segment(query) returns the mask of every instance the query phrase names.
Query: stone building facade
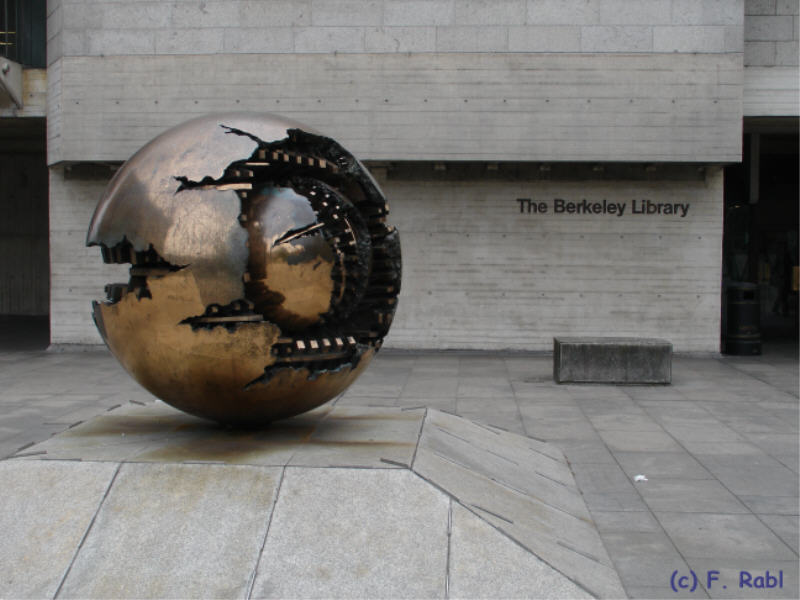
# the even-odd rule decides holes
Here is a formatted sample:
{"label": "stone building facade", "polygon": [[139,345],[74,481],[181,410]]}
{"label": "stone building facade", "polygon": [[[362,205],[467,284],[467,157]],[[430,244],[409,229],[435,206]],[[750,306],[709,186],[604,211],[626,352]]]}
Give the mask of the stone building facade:
{"label": "stone building facade", "polygon": [[786,0],[167,0],[48,0],[47,5],[47,163],[49,170],[50,315],[52,344],[86,344],[100,342],[89,315],[90,300],[102,297],[104,283],[120,279],[120,268],[102,264],[97,248],[84,248],[85,231],[99,195],[119,164],[155,135],[192,116],[215,111],[269,111],[295,118],[337,139],[370,167],[387,194],[404,247],[404,286],[387,346],[410,348],[547,350],[554,335],[637,335],[669,338],[679,352],[717,352],[720,344],[723,262],[724,173],[726,165],[741,163],[748,118],[792,134],[798,115],[798,2]]}

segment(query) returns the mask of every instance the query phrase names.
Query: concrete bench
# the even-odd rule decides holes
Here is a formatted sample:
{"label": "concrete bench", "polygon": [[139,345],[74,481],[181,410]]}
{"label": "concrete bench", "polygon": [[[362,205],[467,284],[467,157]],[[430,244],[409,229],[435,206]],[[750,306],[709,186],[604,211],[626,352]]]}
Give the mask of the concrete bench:
{"label": "concrete bench", "polygon": [[558,383],[622,383],[643,384],[648,383],[669,384],[671,380],[672,345],[668,340],[648,338],[578,337],[555,337],[554,342],[554,380]]}

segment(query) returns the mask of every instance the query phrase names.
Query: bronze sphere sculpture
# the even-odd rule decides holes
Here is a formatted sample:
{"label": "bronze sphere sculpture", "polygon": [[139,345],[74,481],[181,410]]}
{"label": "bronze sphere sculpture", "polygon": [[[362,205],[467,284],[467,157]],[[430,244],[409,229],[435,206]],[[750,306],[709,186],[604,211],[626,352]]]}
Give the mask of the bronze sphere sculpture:
{"label": "bronze sphere sculpture", "polygon": [[401,260],[398,232],[386,224],[387,203],[380,189],[363,165],[335,141],[295,122],[270,114],[231,113],[207,115],[176,126],[149,142],[119,169],[100,200],[87,234],[87,246],[99,246],[105,263],[131,263],[129,282],[106,286],[106,300],[92,304],[94,320],[103,339],[127,371],[150,392],[180,410],[224,423],[255,425],[305,412],[337,396],[356,379],[379,349],[391,323],[400,286]]}

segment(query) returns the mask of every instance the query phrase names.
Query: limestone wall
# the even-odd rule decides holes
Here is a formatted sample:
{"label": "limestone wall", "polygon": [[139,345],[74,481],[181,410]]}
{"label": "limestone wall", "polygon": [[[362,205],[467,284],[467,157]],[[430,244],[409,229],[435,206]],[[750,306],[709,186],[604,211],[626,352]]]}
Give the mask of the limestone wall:
{"label": "limestone wall", "polygon": [[[467,181],[427,180],[422,176],[397,179],[390,173],[380,180],[391,206],[390,220],[401,232],[404,267],[403,283],[396,320],[386,341],[386,347],[541,350],[551,350],[553,335],[625,335],[663,337],[672,341],[677,351],[718,352],[722,231],[722,171],[711,167],[703,176],[694,167],[692,179],[658,179],[657,171],[649,181],[613,180],[554,181],[545,179],[507,178],[497,175]],[[51,169],[51,314],[53,343],[99,343],[90,315],[91,300],[102,298],[104,284],[127,279],[126,265],[103,265],[98,248],[84,248],[86,228],[107,179],[64,178],[63,169]],[[633,212],[647,209],[643,201],[662,205],[660,215]],[[528,212],[528,203],[519,198],[546,207],[547,212]],[[625,204],[621,217],[608,206]],[[554,212],[558,199],[563,200],[564,213]]]}

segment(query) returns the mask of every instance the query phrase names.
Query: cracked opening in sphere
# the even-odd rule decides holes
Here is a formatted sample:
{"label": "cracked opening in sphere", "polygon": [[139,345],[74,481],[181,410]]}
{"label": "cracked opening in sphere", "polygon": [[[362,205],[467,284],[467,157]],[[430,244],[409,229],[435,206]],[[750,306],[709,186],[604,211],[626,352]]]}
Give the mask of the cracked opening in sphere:
{"label": "cracked opening in sphere", "polygon": [[[298,406],[269,410],[259,405],[260,421],[269,413],[285,416],[308,410],[301,397],[314,395],[296,382],[298,374],[316,390],[332,377],[345,382],[364,356],[378,350],[390,326],[400,286],[400,248],[396,231],[385,223],[389,208],[378,187],[360,163],[333,140],[298,128],[285,128],[286,138],[266,142],[234,119],[219,119],[215,125],[206,120],[201,133],[225,149],[231,140],[256,146],[222,166],[211,168],[218,155],[189,136],[179,139],[189,150],[179,155],[179,145],[154,140],[118,172],[95,214],[86,244],[101,246],[104,262],[131,264],[129,283],[106,286],[107,300],[95,305],[94,316],[102,336],[133,376],[159,397],[175,396],[163,386],[194,388],[196,383],[183,383],[202,349],[200,342],[210,335],[225,348],[244,348],[243,367],[227,367],[231,373],[203,372],[203,391],[225,396],[226,384],[246,393],[243,404],[258,396]],[[247,408],[208,409],[190,406],[183,395],[176,401],[166,400],[184,410],[228,422],[243,421]],[[167,360],[180,375],[165,373],[169,366],[155,362],[155,348],[134,349],[127,343],[136,338],[149,347],[168,342],[173,348]],[[195,151],[211,157],[207,173],[219,169],[220,176],[205,175],[195,162],[183,171],[183,158]],[[153,322],[161,304],[175,317],[168,331],[154,329]],[[192,121],[175,129],[192,132]],[[135,308],[142,303],[153,303],[145,311]],[[259,341],[241,345],[246,336]],[[186,241],[188,250],[176,243]]]}

